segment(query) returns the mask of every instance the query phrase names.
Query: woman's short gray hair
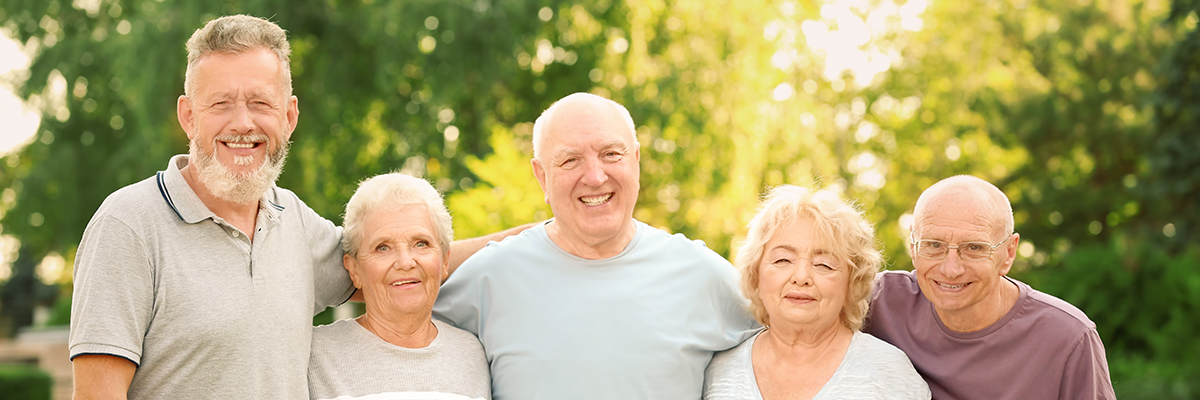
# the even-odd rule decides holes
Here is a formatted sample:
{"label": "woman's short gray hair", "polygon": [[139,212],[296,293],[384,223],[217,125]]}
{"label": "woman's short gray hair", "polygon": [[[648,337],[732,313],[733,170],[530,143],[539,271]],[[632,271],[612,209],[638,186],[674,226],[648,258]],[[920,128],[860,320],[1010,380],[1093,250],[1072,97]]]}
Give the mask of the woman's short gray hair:
{"label": "woman's short gray hair", "polygon": [[882,257],[878,242],[874,239],[874,228],[854,205],[843,200],[834,192],[827,190],[813,190],[791,185],[782,185],[772,189],[765,195],[757,213],[749,224],[747,236],[736,256],[736,265],[741,273],[741,286],[743,294],[750,300],[750,311],[761,324],[769,327],[770,321],[759,295],[759,267],[763,257],[766,243],[787,223],[804,217],[812,217],[815,236],[838,261],[848,266],[850,276],[846,302],[840,316],[841,323],[853,331],[860,331],[869,307],[869,296],[875,275],[881,269]]}
{"label": "woman's short gray hair", "polygon": [[271,51],[280,59],[283,90],[290,97],[292,93],[292,84],[290,70],[290,45],[285,31],[276,24],[261,18],[245,15],[230,15],[211,20],[203,27],[195,31],[186,44],[188,55],[187,69],[185,75],[185,96],[191,97],[195,92],[193,73],[199,61],[204,57],[213,53],[236,53],[259,48]]}
{"label": "woman's short gray hair", "polygon": [[413,204],[422,204],[427,213],[444,256],[448,253],[453,237],[452,220],[440,194],[429,182],[423,179],[400,173],[389,173],[376,176],[362,181],[358,188],[347,204],[343,221],[344,225],[342,248],[347,255],[356,256],[362,239],[363,219],[373,211],[387,207],[396,207]]}

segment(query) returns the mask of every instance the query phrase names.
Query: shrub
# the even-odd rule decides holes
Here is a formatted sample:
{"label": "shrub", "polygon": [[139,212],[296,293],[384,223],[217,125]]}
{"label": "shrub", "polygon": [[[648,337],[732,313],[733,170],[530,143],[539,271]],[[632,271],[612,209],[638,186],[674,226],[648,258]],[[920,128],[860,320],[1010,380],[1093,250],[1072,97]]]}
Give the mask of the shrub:
{"label": "shrub", "polygon": [[53,380],[49,374],[37,367],[22,365],[0,365],[0,391],[5,399],[22,400],[50,400],[52,396]]}

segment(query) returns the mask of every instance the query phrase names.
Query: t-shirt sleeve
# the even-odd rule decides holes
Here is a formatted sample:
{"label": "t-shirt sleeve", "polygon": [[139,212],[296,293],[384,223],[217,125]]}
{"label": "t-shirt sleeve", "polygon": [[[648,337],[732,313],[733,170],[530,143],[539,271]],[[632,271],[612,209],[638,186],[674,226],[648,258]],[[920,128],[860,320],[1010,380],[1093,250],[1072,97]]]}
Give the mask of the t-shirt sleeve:
{"label": "t-shirt sleeve", "polygon": [[1115,395],[1112,385],[1103,344],[1095,328],[1087,331],[1068,357],[1064,372],[1063,383],[1059,395],[1059,399],[1115,399]]}
{"label": "t-shirt sleeve", "polygon": [[342,236],[342,228],[335,225],[330,221],[322,217],[306,206],[302,206],[305,223],[309,238],[313,271],[314,297],[313,314],[319,313],[330,306],[340,305],[349,299],[355,289],[348,273],[343,266],[341,242]]}
{"label": "t-shirt sleeve", "polygon": [[749,302],[743,295],[739,287],[739,276],[738,271],[714,253],[713,256],[720,260],[712,267],[717,271],[716,278],[712,283],[712,294],[713,308],[716,312],[717,321],[723,337],[723,346],[715,350],[724,350],[738,345],[754,334],[761,326],[750,313],[748,308]]}
{"label": "t-shirt sleeve", "polygon": [[480,337],[483,315],[488,299],[488,294],[482,281],[484,265],[491,260],[489,249],[485,248],[468,259],[458,268],[440,288],[433,310],[433,317]]}
{"label": "t-shirt sleeve", "polygon": [[70,358],[85,354],[104,354],[122,357],[140,365],[143,341],[153,314],[154,294],[154,271],[144,242],[129,226],[111,216],[101,215],[86,229],[76,255],[75,264],[69,342]]}

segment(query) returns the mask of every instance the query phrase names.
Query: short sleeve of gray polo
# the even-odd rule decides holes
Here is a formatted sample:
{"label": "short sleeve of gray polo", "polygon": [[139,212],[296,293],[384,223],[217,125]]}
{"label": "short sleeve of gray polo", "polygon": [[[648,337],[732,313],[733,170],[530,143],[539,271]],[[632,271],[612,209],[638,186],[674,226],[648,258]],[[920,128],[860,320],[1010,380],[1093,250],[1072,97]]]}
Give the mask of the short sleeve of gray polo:
{"label": "short sleeve of gray polo", "polygon": [[313,309],[314,314],[321,312],[327,307],[340,305],[349,299],[355,289],[343,265],[341,242],[343,229],[318,214],[297,198],[292,192],[277,188],[276,193],[284,203],[297,208],[301,217],[302,223],[308,237],[313,265],[314,302]]}
{"label": "short sleeve of gray polo", "polygon": [[[152,317],[154,297],[154,277],[144,239],[124,221],[115,216],[110,207],[102,206],[86,229],[76,255],[74,274],[74,293],[71,312],[70,353],[72,357],[87,354],[103,354],[120,356],[140,365],[143,340]],[[127,204],[129,208],[139,208],[139,204]],[[143,199],[147,197],[128,196]],[[141,187],[130,187],[135,190]]]}

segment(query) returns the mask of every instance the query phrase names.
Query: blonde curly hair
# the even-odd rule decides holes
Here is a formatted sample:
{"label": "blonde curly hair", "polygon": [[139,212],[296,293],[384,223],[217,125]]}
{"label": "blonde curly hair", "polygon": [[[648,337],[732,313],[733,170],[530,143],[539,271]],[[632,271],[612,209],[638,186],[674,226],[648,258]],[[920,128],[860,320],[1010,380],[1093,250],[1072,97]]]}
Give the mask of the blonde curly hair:
{"label": "blonde curly hair", "polygon": [[846,302],[840,316],[841,323],[853,331],[860,331],[869,307],[869,296],[876,273],[880,271],[883,258],[872,226],[856,206],[842,199],[834,192],[827,190],[813,190],[792,185],[782,185],[772,189],[764,196],[757,213],[748,225],[747,237],[737,253],[735,264],[740,271],[742,292],[750,301],[750,311],[759,323],[770,327],[770,319],[759,296],[759,269],[767,243],[786,223],[805,217],[812,217],[815,236],[838,261],[849,266],[849,285]]}

